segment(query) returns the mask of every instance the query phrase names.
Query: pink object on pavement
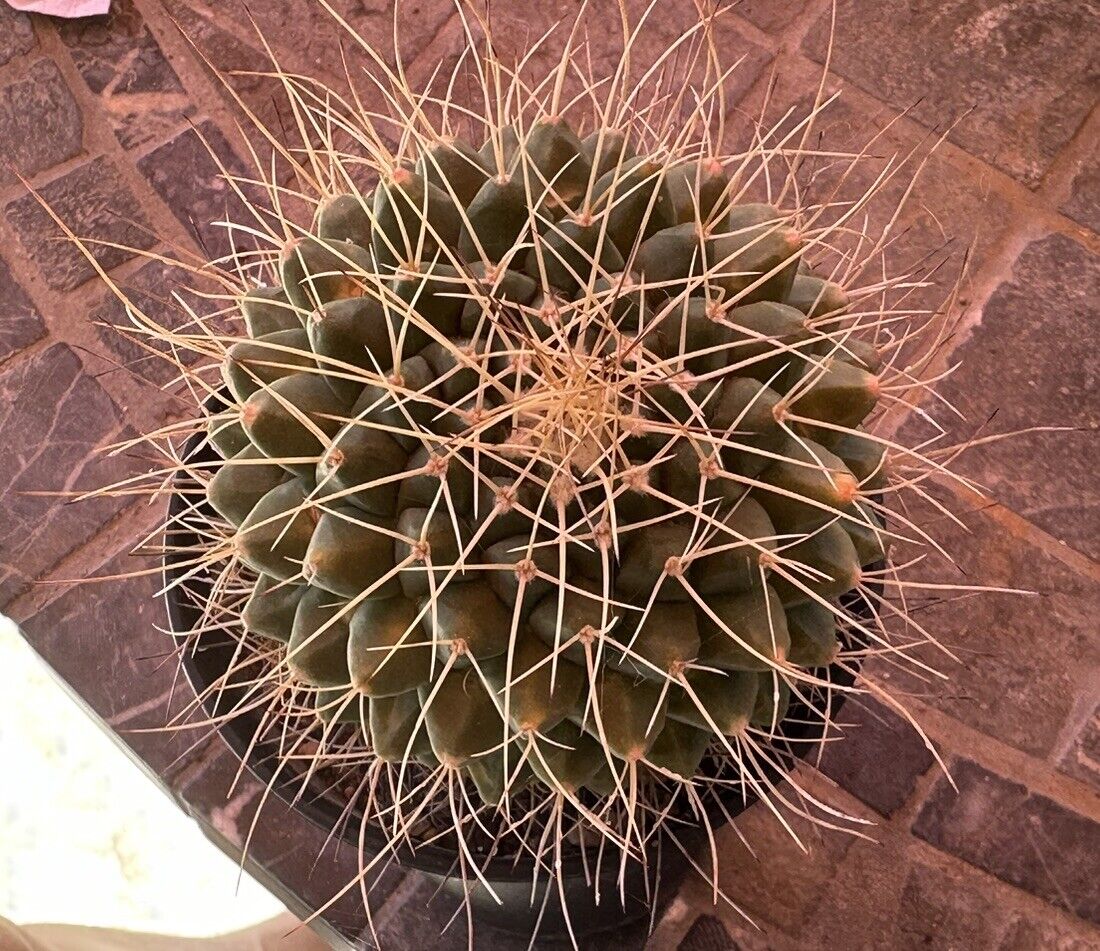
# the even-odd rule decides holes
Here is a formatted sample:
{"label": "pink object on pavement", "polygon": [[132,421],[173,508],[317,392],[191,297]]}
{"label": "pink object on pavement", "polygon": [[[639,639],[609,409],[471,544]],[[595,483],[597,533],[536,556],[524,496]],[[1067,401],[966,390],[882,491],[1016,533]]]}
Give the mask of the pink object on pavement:
{"label": "pink object on pavement", "polygon": [[8,4],[17,10],[44,14],[67,18],[73,18],[105,14],[109,9],[111,0],[7,0]]}

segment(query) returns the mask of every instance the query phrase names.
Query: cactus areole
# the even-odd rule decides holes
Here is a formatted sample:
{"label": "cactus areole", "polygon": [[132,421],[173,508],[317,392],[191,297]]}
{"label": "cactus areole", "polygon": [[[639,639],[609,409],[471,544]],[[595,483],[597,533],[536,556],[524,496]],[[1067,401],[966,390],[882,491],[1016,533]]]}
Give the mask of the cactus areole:
{"label": "cactus areole", "polygon": [[[784,775],[794,754],[833,729],[836,707],[852,690],[892,698],[856,677],[867,654],[882,652],[899,665],[928,633],[882,592],[906,566],[887,566],[891,540],[935,544],[889,501],[945,470],[946,456],[926,456],[879,433],[880,409],[920,398],[931,366],[918,347],[940,326],[906,302],[919,277],[890,278],[881,262],[889,240],[865,235],[867,192],[808,201],[796,181],[814,118],[758,128],[748,151],[723,151],[723,83],[710,18],[702,19],[651,65],[624,58],[605,78],[588,76],[575,29],[556,63],[508,65],[472,35],[489,27],[461,5],[471,42],[454,76],[417,94],[380,58],[373,59],[387,120],[357,97],[318,94],[310,80],[279,73],[304,141],[277,146],[267,203],[255,197],[258,178],[228,179],[250,213],[231,225],[254,246],[198,271],[221,281],[221,311],[164,329],[127,302],[141,333],[206,359],[184,363],[199,415],[146,438],[167,450],[176,490],[166,534],[173,618],[200,700],[229,732],[235,716],[248,725],[273,783],[303,804],[320,794],[362,849],[363,879],[394,856],[444,852],[469,901],[494,905],[505,859],[529,877],[516,900],[544,923],[582,903],[562,885],[570,856],[599,854],[602,907],[619,902],[632,866],[651,876],[653,847],[661,837],[678,847],[753,800],[834,826],[844,817]],[[675,49],[702,82],[668,84]],[[462,70],[477,94],[457,104]]]}

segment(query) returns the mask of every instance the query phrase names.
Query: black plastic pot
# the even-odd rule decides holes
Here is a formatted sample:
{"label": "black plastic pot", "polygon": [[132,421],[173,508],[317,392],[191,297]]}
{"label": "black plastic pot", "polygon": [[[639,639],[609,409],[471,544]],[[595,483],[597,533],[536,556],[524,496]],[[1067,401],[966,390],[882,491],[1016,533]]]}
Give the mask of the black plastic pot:
{"label": "black plastic pot", "polygon": [[[562,889],[575,936],[624,927],[650,914],[656,882],[661,895],[672,896],[691,867],[680,848],[666,840],[654,844],[647,871],[640,862],[631,862],[627,870],[623,902],[619,902],[619,865],[616,854],[605,855],[599,883],[600,903],[596,904],[592,876],[597,865],[594,847],[586,858],[577,847],[563,848]],[[529,856],[497,855],[488,860],[482,871],[503,903],[498,905],[480,884],[468,886],[476,919],[501,929],[530,937],[537,925],[540,938],[564,935],[566,926],[557,885],[544,903],[545,872],[540,877],[542,885],[532,903],[533,862]],[[339,826],[348,845],[359,848],[359,822],[347,820],[343,804],[328,795],[302,795],[300,778],[279,770],[273,743],[253,742],[261,718],[258,711],[243,712],[220,727],[221,735],[259,782],[270,786],[279,798],[327,832]],[[217,635],[203,634],[183,658],[184,673],[198,696],[224,677],[236,645]],[[436,844],[398,851],[399,861],[436,881],[443,890],[461,899],[467,887],[456,873],[456,852]],[[778,742],[775,759],[790,771],[799,756],[812,749],[822,730],[799,704],[792,704],[790,722],[784,724],[783,735],[790,743]],[[170,626],[176,635],[190,634],[200,622],[199,610],[178,587],[167,588],[166,599]],[[708,810],[712,826],[717,827],[755,803],[756,796],[739,793]],[[179,491],[194,485],[181,473],[168,510],[173,519],[195,505],[196,497]],[[186,446],[185,458],[197,462],[213,462],[218,458],[198,434]],[[702,827],[678,826],[676,838],[690,849],[702,849],[706,836]],[[209,716],[233,709],[236,699],[231,686],[205,703]],[[363,842],[367,854],[378,854],[386,847],[387,837],[380,830],[368,827]],[[172,555],[165,558],[165,582],[177,580],[185,570]],[[199,540],[176,527],[169,547],[179,550]],[[854,680],[850,672],[834,666],[830,676],[835,684],[849,686]],[[846,696],[841,694],[833,700],[833,715]],[[204,582],[194,577],[187,583],[193,591]],[[770,780],[779,781],[780,769],[774,768]]]}

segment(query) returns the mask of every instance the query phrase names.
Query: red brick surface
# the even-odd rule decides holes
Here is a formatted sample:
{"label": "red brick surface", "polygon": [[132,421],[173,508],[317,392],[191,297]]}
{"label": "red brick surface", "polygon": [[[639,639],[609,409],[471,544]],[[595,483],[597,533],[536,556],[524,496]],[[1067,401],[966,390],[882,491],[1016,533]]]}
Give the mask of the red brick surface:
{"label": "red brick surface", "polygon": [[1084,161],[1072,184],[1070,196],[1061,208],[1068,216],[1095,232],[1100,228],[1100,161],[1094,153]]}
{"label": "red brick surface", "polygon": [[[95,323],[101,349],[104,355],[117,362],[119,368],[139,382],[151,385],[164,385],[178,376],[178,368],[172,361],[156,355],[165,352],[166,346],[150,340],[136,331],[124,305],[113,292],[105,288],[89,314],[89,319]],[[136,271],[119,279],[119,286],[142,314],[161,325],[186,331],[194,329],[191,317],[177,305],[172,295],[181,295],[196,316],[211,312],[212,303],[186,291],[193,285],[190,274],[179,267],[157,260],[142,263]],[[175,358],[187,360],[189,354],[177,353]]]}
{"label": "red brick surface", "polygon": [[[991,592],[931,606],[921,612],[921,620],[959,660],[953,663],[939,649],[922,650],[921,657],[949,675],[949,679],[924,682],[908,677],[899,684],[942,712],[1002,743],[1043,759],[1053,756],[1081,698],[1093,690],[1100,657],[1096,620],[1100,604],[1100,581],[1076,571],[1050,553],[1026,545],[987,516],[974,512],[962,515],[965,529],[933,522],[942,543],[963,568],[955,571],[919,566],[914,575],[925,580],[984,585],[1033,594]],[[1044,465],[1041,458],[1029,465]]]}
{"label": "red brick surface", "polygon": [[0,373],[0,444],[6,448],[0,458],[0,484],[3,507],[0,534],[0,603],[7,603],[73,549],[88,542],[122,506],[124,500],[103,497],[85,504],[66,504],[64,493],[91,489],[125,478],[132,469],[122,460],[98,453],[123,435],[124,420],[108,394],[95,381],[83,374],[80,360],[71,348],[59,343]]}
{"label": "red brick surface", "polygon": [[743,0],[736,5],[736,13],[761,29],[770,32],[776,32],[785,27],[807,6],[807,0]]}
{"label": "red brick surface", "polygon": [[209,259],[219,259],[242,246],[220,222],[231,221],[254,226],[253,220],[224,177],[223,169],[239,175],[244,170],[216,125],[207,121],[195,127],[184,130],[140,159],[137,166],[157,193]]}
{"label": "red brick surface", "polygon": [[1065,773],[1090,785],[1100,794],[1100,705],[1091,712],[1085,723],[1073,738],[1065,754],[1060,761],[1059,768]]}
{"label": "red brick surface", "polygon": [[[1080,345],[1079,334],[1096,314],[1100,295],[1100,258],[1082,243],[1057,233],[1031,242],[1022,250],[985,305],[980,324],[952,356],[962,366],[939,387],[939,392],[970,420],[972,432],[995,418],[995,431],[1023,430],[1040,423],[1063,431],[1037,432],[974,448],[959,460],[956,470],[982,482],[998,500],[1061,541],[1094,559],[1100,558],[1100,513],[1095,472],[1086,461],[1098,458],[1097,441],[1100,436],[1100,348]],[[948,414],[941,407],[934,415],[944,423]]]}
{"label": "red brick surface", "polygon": [[[952,282],[972,245],[962,324],[940,355],[942,367],[963,363],[943,389],[982,434],[1042,424],[1070,428],[977,447],[959,461],[967,474],[991,487],[996,506],[959,493],[969,530],[938,528],[966,572],[938,578],[1033,590],[1031,598],[1002,594],[961,600],[921,612],[959,659],[946,682],[895,681],[954,771],[956,793],[919,739],[875,703],[844,710],[848,740],[798,776],[810,789],[869,821],[869,841],[804,828],[805,854],[757,807],[737,822],[753,853],[728,828],[720,836],[723,883],[757,927],[691,881],[658,929],[653,948],[716,949],[1062,949],[1100,947],[1098,893],[1100,605],[1097,364],[1097,143],[1096,5],[1086,0],[908,2],[838,0],[836,38],[826,88],[843,96],[821,119],[822,147],[849,148],[908,110],[885,134],[863,174],[950,129],[948,141],[930,160],[896,229],[900,266],[932,254],[946,259],[939,277]],[[233,200],[199,141],[200,130],[230,166],[245,156],[235,124],[244,114],[211,71],[265,68],[249,10],[287,68],[341,76],[341,33],[312,1],[115,0],[111,16],[73,25],[0,7],[0,573],[0,606],[23,624],[29,640],[229,852],[240,848],[260,792],[248,779],[230,792],[237,764],[217,736],[198,742],[127,730],[162,723],[173,676],[152,579],[74,587],[66,579],[134,569],[134,559],[117,558],[157,513],[106,499],[74,507],[46,494],[109,482],[133,471],[134,459],[101,459],[95,450],[126,432],[166,423],[175,405],[155,392],[171,373],[136,343],[108,330],[128,320],[16,176],[23,175],[82,236],[157,250],[225,251],[225,232],[212,224]],[[720,31],[723,58],[746,57],[729,90],[731,135],[741,137],[768,92],[775,112],[810,100],[825,56],[831,0],[745,0],[729,13]],[[305,908],[320,906],[355,864],[348,854],[317,856],[323,837],[302,820],[273,811],[252,840],[253,870]],[[448,915],[409,879],[383,904],[376,923],[388,947],[465,947],[462,921],[438,937]],[[403,56],[413,77],[453,63],[461,33],[450,0],[403,0]],[[95,257],[148,311],[160,312],[174,280],[165,266],[101,245]],[[492,3],[502,46],[518,47],[576,4]],[[383,51],[390,46],[392,4],[365,0],[334,0],[334,6]],[[658,0],[642,56],[674,43],[695,10],[692,0]],[[247,108],[275,126],[286,117],[285,100],[257,76],[229,80]],[[361,944],[366,925],[354,893],[322,917]],[[596,58],[617,36],[617,16],[608,0],[612,28],[588,37]],[[839,172],[835,164],[810,170],[820,190]],[[633,932],[600,947],[638,948],[645,939]],[[508,939],[482,935],[478,947],[511,948]],[[353,69],[364,56],[347,48]]]}

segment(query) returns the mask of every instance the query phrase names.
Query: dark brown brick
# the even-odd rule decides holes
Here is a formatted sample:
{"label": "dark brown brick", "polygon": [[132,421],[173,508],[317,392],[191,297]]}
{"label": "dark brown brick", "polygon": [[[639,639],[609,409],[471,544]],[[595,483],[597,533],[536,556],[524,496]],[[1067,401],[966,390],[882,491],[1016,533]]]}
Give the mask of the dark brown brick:
{"label": "dark brown brick", "polygon": [[[861,214],[825,237],[830,250],[819,245],[808,248],[808,257],[828,273],[838,264],[839,254],[857,254],[862,261],[888,225],[892,228],[885,258],[889,276],[909,275],[912,281],[928,281],[930,286],[911,288],[904,293],[904,307],[918,311],[939,310],[967,260],[971,271],[983,265],[992,246],[1013,220],[1014,213],[1004,198],[969,170],[950,160],[920,133],[895,122],[895,111],[870,104],[857,90],[829,76],[821,103],[831,99],[813,118],[797,174],[799,204],[810,212],[816,228],[830,227],[849,212],[852,202],[861,201]],[[764,114],[764,129],[775,129],[775,142],[794,132],[787,145],[793,149],[801,143],[803,132],[795,128],[812,114],[821,77],[818,68],[794,63],[779,73]],[[761,106],[756,97],[729,115],[729,125],[738,149],[756,148],[755,125]],[[788,159],[775,157],[768,164],[769,177],[758,174],[745,200],[774,201],[780,184],[788,178]],[[851,278],[856,288],[882,279],[881,258]],[[784,202],[793,204],[796,198],[789,190]],[[840,264],[839,274],[849,269],[846,261]],[[922,313],[915,322],[922,325],[927,319]],[[855,231],[866,232],[862,242]],[[895,363],[905,366],[904,356]]]}
{"label": "dark brown brick", "polygon": [[873,700],[863,697],[850,699],[838,717],[845,725],[843,740],[827,745],[821,763],[822,770],[847,790],[882,815],[890,816],[908,800],[919,777],[933,765],[934,758],[914,729],[899,716]]}
{"label": "dark brown brick", "polygon": [[[655,7],[640,32],[631,53],[634,64],[634,74],[638,78],[672,47],[680,37],[699,22],[699,6],[691,0],[669,0]],[[715,22],[713,38],[724,68],[728,69],[741,59],[740,64],[728,76],[724,85],[725,99],[727,108],[740,101],[772,60],[774,52],[747,39],[736,29],[729,18],[721,17]],[[590,40],[602,54],[596,61],[608,76],[614,69],[621,53],[622,39],[620,30],[600,30],[598,8],[594,6],[589,21]],[[676,81],[663,87],[663,95],[679,95],[677,83],[688,81],[702,86],[705,57],[701,57],[689,74],[686,47],[682,45],[675,55],[664,60],[666,75],[676,76]],[[651,4],[635,1],[631,6],[634,23]],[[558,1],[559,12],[567,12],[572,5]]]}
{"label": "dark brown brick", "polygon": [[[255,227],[255,222],[234,193],[214,157],[232,174],[241,174],[242,167],[224,137],[213,123],[206,121],[196,129],[188,129],[142,158],[138,164],[140,170],[209,258],[216,259],[229,254],[233,248],[227,230],[213,222],[228,220]],[[250,239],[234,238],[238,246],[251,244]]]}
{"label": "dark brown brick", "polygon": [[[367,60],[361,48],[325,9],[321,4],[303,4],[293,0],[266,0],[262,18],[256,17],[263,35],[274,48],[282,63],[294,62],[309,69],[311,75],[326,75],[340,83],[344,75],[340,49],[344,50],[352,64],[364,65]],[[416,0],[401,9],[399,40],[405,63],[410,64],[454,13],[454,5],[448,0]],[[393,4],[371,0],[337,0],[330,5],[346,22],[372,45],[383,58],[392,59]],[[195,0],[192,4],[200,13],[208,11],[221,18],[236,20],[247,36],[256,33],[249,16],[256,11],[244,0]],[[260,57],[259,64],[249,68],[269,69],[266,58]]]}
{"label": "dark brown brick", "polygon": [[135,148],[164,136],[179,125],[190,109],[186,95],[174,71],[131,0],[116,0],[107,15],[63,21],[58,30],[60,37],[70,49],[75,65],[92,92],[99,96],[117,137],[125,148]]}
{"label": "dark brown brick", "polygon": [[28,14],[18,12],[5,4],[0,7],[0,67],[15,57],[30,52],[38,44]]}
{"label": "dark brown brick", "polygon": [[1100,944],[1100,929],[1092,928],[1085,925],[1075,928],[1067,923],[1056,924],[1039,920],[1032,916],[1017,918],[997,951],[1082,951],[1094,951]]}
{"label": "dark brown brick", "polygon": [[[789,813],[784,814],[805,849],[801,848],[772,813],[758,803],[735,818],[736,831],[730,824],[715,830],[718,858],[718,881],[731,899],[757,925],[765,929],[769,923],[788,933],[798,934],[807,922],[813,919],[816,907],[827,893],[840,865],[855,841],[853,837],[842,832],[817,828],[804,819]],[[711,886],[701,876],[689,873],[680,896],[701,909],[714,907]],[[711,856],[706,850],[698,859],[709,872]],[[814,794],[828,798],[831,791],[818,788]],[[809,779],[804,773],[796,779],[804,785]]]}
{"label": "dark brown brick", "polygon": [[1100,162],[1094,153],[1085,159],[1072,183],[1070,196],[1060,209],[1072,219],[1095,232],[1100,232]]}
{"label": "dark brown brick", "polygon": [[82,119],[80,110],[56,64],[47,59],[37,59],[18,79],[0,90],[0,141],[4,148],[4,161],[0,163],[0,187],[18,182],[17,174],[30,177],[79,155],[82,149]]}
{"label": "dark brown brick", "polygon": [[[968,426],[962,426],[941,407],[930,407],[935,417],[952,428],[952,438],[1020,430],[1030,427],[1071,427],[1074,431],[1032,433],[969,449],[954,466],[986,487],[991,496],[1060,540],[1094,558],[1100,558],[1100,493],[1092,466],[1081,463],[1094,456],[1100,425],[1100,353],[1087,329],[1100,319],[1100,261],[1089,250],[1067,236],[1053,235],[1029,244],[1014,264],[1011,278],[998,287],[984,308],[980,324],[951,357],[962,366],[936,389],[967,417]],[[914,420],[913,431],[924,431]]]}
{"label": "dark brown brick", "polygon": [[[905,835],[891,835],[871,829],[881,842],[856,842],[836,875],[822,888],[824,893],[812,916],[790,941],[767,946],[802,951],[837,949],[862,951],[994,951],[1011,937],[1014,919],[1027,919],[1035,927],[1026,931],[1032,943],[1006,944],[1003,951],[1044,951],[1048,948],[1082,951],[1072,945],[1047,944],[1037,938],[1090,933],[1091,925],[1064,913],[970,865],[946,856],[936,862],[928,846]],[[736,881],[729,883],[730,897],[736,899]],[[744,941],[734,930],[735,940]]]}
{"label": "dark brown brick", "polygon": [[747,19],[762,30],[774,32],[786,27],[806,6],[806,0],[742,0],[732,8],[735,13]]}
{"label": "dark brown brick", "polygon": [[[106,158],[98,158],[76,168],[40,189],[39,194],[78,238],[118,244],[123,248],[89,244],[88,249],[104,269],[110,269],[133,257],[136,252],[128,249],[148,249],[156,242],[137,200],[120,178],[114,166]],[[17,234],[25,252],[40,270],[50,287],[63,291],[73,290],[97,274],[77,246],[67,240],[33,195],[26,195],[8,204],[5,214]]]}
{"label": "dark brown brick", "polygon": [[695,921],[679,946],[679,951],[737,951],[738,946],[719,919],[710,915],[702,915]]}
{"label": "dark brown brick", "polygon": [[[226,83],[235,95],[240,97],[248,111],[268,129],[281,129],[280,116],[291,116],[281,84],[267,77],[242,74],[256,72],[264,54],[239,38],[220,24],[213,10],[205,9],[196,10],[180,0],[164,0],[164,6],[189,43],[193,44],[200,54],[203,68],[207,70],[218,92],[231,104],[237,105],[234,96],[224,87]],[[242,126],[250,131],[253,127],[252,121],[241,111]]]}
{"label": "dark brown brick", "polygon": [[988,879],[983,881],[980,873],[955,869],[940,869],[918,864],[911,868],[901,892],[894,924],[896,932],[884,946],[907,951],[952,951],[995,947],[1005,925],[1005,909],[991,892]]}
{"label": "dark brown brick", "polygon": [[913,832],[933,845],[1082,918],[1100,924],[1100,854],[1095,847],[1100,838],[1100,825],[1041,795],[1032,792],[1023,785],[997,775],[966,759],[954,763],[952,773],[958,788],[957,794],[946,778],[939,781],[913,826]]}
{"label": "dark brown brick", "polygon": [[[844,862],[817,888],[815,911],[796,932],[798,940],[793,947],[812,949],[842,948],[846,951],[875,951],[894,947],[899,938],[900,902],[911,864],[906,841],[891,836],[884,841],[857,841],[851,847]],[[731,897],[736,896],[734,880],[731,884]],[[875,828],[868,833],[878,839]]]}
{"label": "dark brown brick", "polygon": [[177,92],[182,89],[176,76],[131,0],[113,0],[111,11],[104,15],[59,22],[58,34],[69,49],[77,68],[92,92],[100,94],[110,87],[119,92],[142,93]]}
{"label": "dark brown brick", "polygon": [[1059,763],[1059,769],[1068,775],[1091,785],[1100,792],[1100,707],[1097,707],[1087,722],[1083,725]]}
{"label": "dark brown brick", "polygon": [[0,321],[0,364],[13,353],[33,343],[46,333],[41,317],[21,286],[16,281],[5,261],[0,258],[0,299],[3,303],[4,311]]}
{"label": "dark brown brick", "polygon": [[118,457],[109,460],[97,451],[118,437],[122,422],[118,409],[100,386],[84,374],[78,356],[65,345],[56,345],[0,374],[0,445],[5,446],[0,465],[0,609],[63,556],[85,542],[125,504],[125,500],[105,498],[67,504],[64,497],[31,494],[88,490],[115,482],[132,472],[132,462]]}
{"label": "dark brown brick", "polygon": [[[962,117],[951,133],[952,140],[1030,186],[1035,186],[1060,150],[1069,142],[1096,101],[1097,66],[1082,38],[1100,31],[1100,15],[1091,0],[1034,0],[1030,3],[992,6],[985,0],[964,0],[951,4],[918,2],[884,8],[878,0],[842,0],[838,4],[831,69],[898,109],[910,109],[914,118],[931,127],[943,128]],[[808,37],[804,48],[819,62],[824,58],[831,15],[826,12]]]}
{"label": "dark brown brick", "polygon": [[[155,573],[135,577],[85,581],[69,588],[43,610],[21,620],[21,632],[34,649],[79,696],[83,704],[109,727],[118,730],[127,746],[136,751],[159,772],[165,772],[200,736],[165,729],[172,715],[182,711],[186,692],[180,690],[173,708],[168,699],[176,673],[175,644],[165,630],[167,619],[162,597],[157,594],[161,581]],[[153,559],[121,555],[88,570],[89,579],[145,571],[158,567]]]}
{"label": "dark brown brick", "polygon": [[[118,281],[119,288],[135,310],[162,328],[193,334],[202,332],[197,320],[215,310],[214,303],[191,292],[196,286],[195,277],[181,267],[152,259],[129,277]],[[156,354],[172,355],[171,349],[138,330],[127,312],[127,307],[111,289],[105,289],[98,303],[89,315],[89,320],[96,324],[100,339],[127,371],[140,379],[159,385],[167,383],[181,372],[173,360],[193,361],[196,356],[181,347],[177,348],[171,361]],[[183,299],[186,308],[177,301],[177,295]]]}
{"label": "dark brown brick", "polygon": [[[681,85],[689,82],[700,87],[704,81],[705,57],[691,61],[691,41],[677,45],[677,41],[699,22],[698,6],[691,0],[666,0],[654,8],[638,33],[631,51],[631,79],[638,82],[657,59],[672,51],[663,61],[665,82],[660,95],[672,97],[679,95]],[[555,0],[533,6],[524,18],[497,16],[493,19],[495,48],[505,63],[521,58],[531,44],[556,23],[563,24],[530,60],[529,75],[539,80],[557,66],[578,6],[570,0]],[[725,85],[726,103],[731,106],[742,98],[774,56],[772,52],[748,40],[738,31],[731,17],[721,17],[715,22],[714,39],[724,67],[728,68],[743,57],[743,61],[728,77]],[[604,12],[615,8],[590,5],[585,20],[587,47],[582,55],[586,66],[590,58],[596,80],[613,74],[622,54],[623,37],[617,10],[612,13],[613,21],[605,20]],[[633,0],[627,5],[632,24],[636,24],[650,4]],[[653,97],[654,84],[651,76],[640,95],[641,103]],[[580,85],[570,77],[569,92],[576,93]]]}
{"label": "dark brown brick", "polygon": [[[943,584],[972,585],[1036,592],[1032,594],[911,589],[906,593],[911,608],[919,606],[918,622],[959,659],[956,663],[937,649],[923,648],[914,653],[948,679],[907,677],[885,664],[873,663],[874,675],[915,694],[923,702],[973,728],[1041,759],[1054,752],[1081,693],[1090,689],[1090,672],[1100,661],[1100,646],[1095,637],[1096,617],[1100,608],[1100,585],[1008,533],[982,513],[961,511],[957,501],[951,507],[960,514],[966,529],[955,526],[939,513],[910,507],[909,515],[944,547],[959,567],[953,569],[940,559],[929,558],[910,569],[909,580]],[[894,557],[902,562],[912,553],[900,550]]]}

